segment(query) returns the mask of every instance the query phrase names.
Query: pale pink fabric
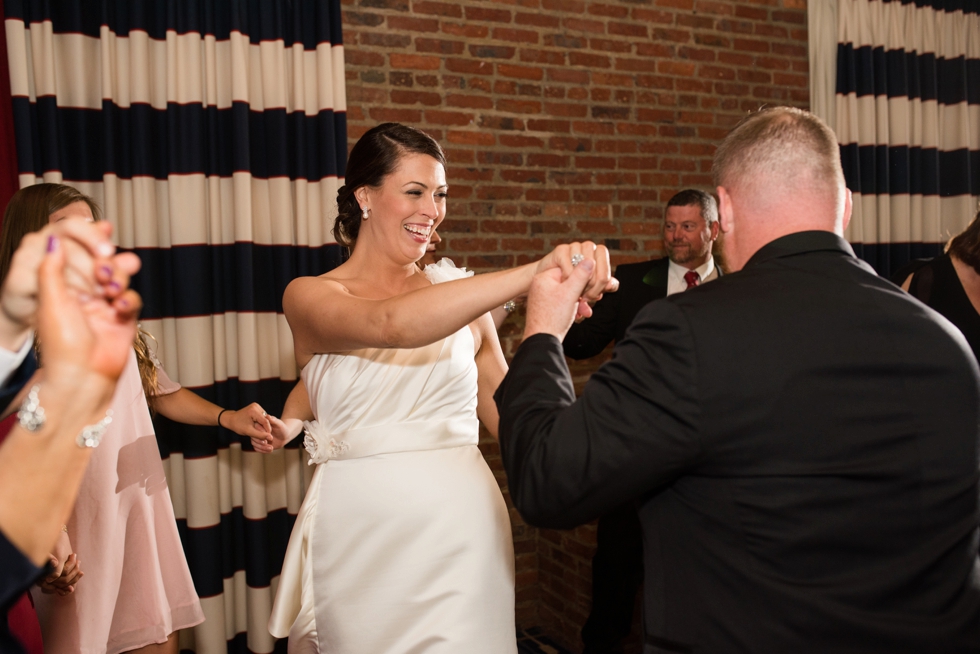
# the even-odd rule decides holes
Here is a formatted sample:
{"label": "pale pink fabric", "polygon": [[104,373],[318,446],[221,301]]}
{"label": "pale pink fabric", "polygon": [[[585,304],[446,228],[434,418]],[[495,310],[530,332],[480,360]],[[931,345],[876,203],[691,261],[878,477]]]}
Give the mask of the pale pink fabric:
{"label": "pale pink fabric", "polygon": [[155,396],[161,396],[171,394],[183,388],[180,384],[172,380],[167,374],[160,363],[154,359],[154,363],[157,371],[157,388]]}
{"label": "pale pink fabric", "polygon": [[71,595],[64,597],[35,593],[46,654],[114,654],[165,641],[172,631],[202,623],[204,618],[183,552],[156,439],[140,381],[135,355],[131,353],[130,360],[120,380],[112,403],[113,421],[92,457],[67,529],[85,575]]}

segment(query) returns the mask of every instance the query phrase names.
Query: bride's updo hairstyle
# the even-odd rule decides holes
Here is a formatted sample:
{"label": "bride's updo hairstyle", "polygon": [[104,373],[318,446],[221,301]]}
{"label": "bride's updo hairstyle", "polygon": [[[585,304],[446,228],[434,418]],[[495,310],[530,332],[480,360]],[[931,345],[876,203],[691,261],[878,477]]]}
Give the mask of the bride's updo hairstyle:
{"label": "bride's updo hairstyle", "polygon": [[366,132],[353,147],[348,158],[345,179],[346,184],[339,189],[337,197],[338,213],[333,232],[335,239],[339,244],[352,248],[356,242],[362,217],[361,210],[354,193],[359,188],[365,186],[378,189],[383,183],[385,178],[395,170],[401,157],[406,154],[422,154],[430,156],[446,167],[446,159],[442,148],[432,137],[417,129],[397,123],[383,123]]}

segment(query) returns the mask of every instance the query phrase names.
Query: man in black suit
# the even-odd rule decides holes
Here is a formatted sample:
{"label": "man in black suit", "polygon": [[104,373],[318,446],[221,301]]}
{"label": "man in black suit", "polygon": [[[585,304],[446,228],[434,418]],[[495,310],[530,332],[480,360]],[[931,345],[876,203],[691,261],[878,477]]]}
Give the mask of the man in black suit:
{"label": "man in black suit", "polygon": [[[564,354],[575,360],[596,356],[610,343],[621,339],[638,312],[649,302],[681,292],[717,278],[719,273],[712,255],[712,247],[719,233],[717,205],[711,194],[695,189],[685,189],[674,195],[667,203],[663,231],[667,257],[638,263],[622,264],[616,268],[615,275],[620,284],[618,292],[604,295],[594,307],[592,316],[570,328],[563,341]],[[597,548],[592,561],[592,608],[582,631],[584,654],[618,654],[623,652],[623,642],[631,630],[635,598],[643,573],[642,533],[633,500],[599,517],[597,528]]]}
{"label": "man in black suit", "polygon": [[613,359],[596,372],[576,401],[560,344],[594,266],[588,257],[563,280],[560,272],[538,274],[529,294],[525,339],[495,397],[500,411],[500,447],[515,505],[531,524],[563,529],[588,521],[634,497],[644,532],[646,654],[665,652],[980,652],[980,472],[980,372],[961,334],[938,314],[903,293],[856,258],[842,236],[851,208],[834,135],[818,118],[799,110],[779,106],[750,115],[721,143],[714,160],[725,263],[736,274],[645,307],[616,347]]}

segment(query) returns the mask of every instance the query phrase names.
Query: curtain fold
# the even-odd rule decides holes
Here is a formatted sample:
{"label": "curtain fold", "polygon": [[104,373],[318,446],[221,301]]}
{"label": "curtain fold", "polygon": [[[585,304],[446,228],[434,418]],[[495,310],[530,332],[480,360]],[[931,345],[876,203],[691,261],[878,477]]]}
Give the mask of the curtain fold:
{"label": "curtain fold", "polygon": [[854,214],[846,235],[859,255],[886,276],[911,259],[939,255],[946,241],[961,231],[976,214],[980,184],[980,3],[964,0],[838,0],[838,26],[836,128],[847,185],[854,193]]}
{"label": "curtain fold", "polygon": [[[321,274],[340,263],[342,255],[331,234],[346,157],[346,100],[339,0],[58,0],[4,0],[4,12],[20,187],[45,181],[67,183],[96,198],[115,227],[118,244],[139,254],[144,267],[132,284],[144,297],[143,327],[158,340],[157,352],[170,376],[218,405],[235,409],[255,400],[276,415],[297,377],[290,332],[281,312],[283,288],[296,276]],[[288,536],[312,471],[296,446],[269,456],[259,455],[232,433],[214,428],[178,426],[162,418],[157,421],[159,441],[185,551],[207,620],[181,637],[181,648],[200,652],[271,652],[276,645],[265,629]]]}

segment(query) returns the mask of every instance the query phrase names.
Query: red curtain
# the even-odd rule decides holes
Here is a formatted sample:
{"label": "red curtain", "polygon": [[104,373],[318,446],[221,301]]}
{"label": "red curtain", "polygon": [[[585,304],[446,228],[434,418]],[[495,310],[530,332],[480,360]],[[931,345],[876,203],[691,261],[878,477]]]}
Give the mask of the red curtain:
{"label": "red curtain", "polygon": [[[19,188],[16,150],[10,86],[9,69],[5,29],[0,29],[0,207],[5,207],[12,196]],[[0,15],[3,15],[3,0],[0,0]]]}

